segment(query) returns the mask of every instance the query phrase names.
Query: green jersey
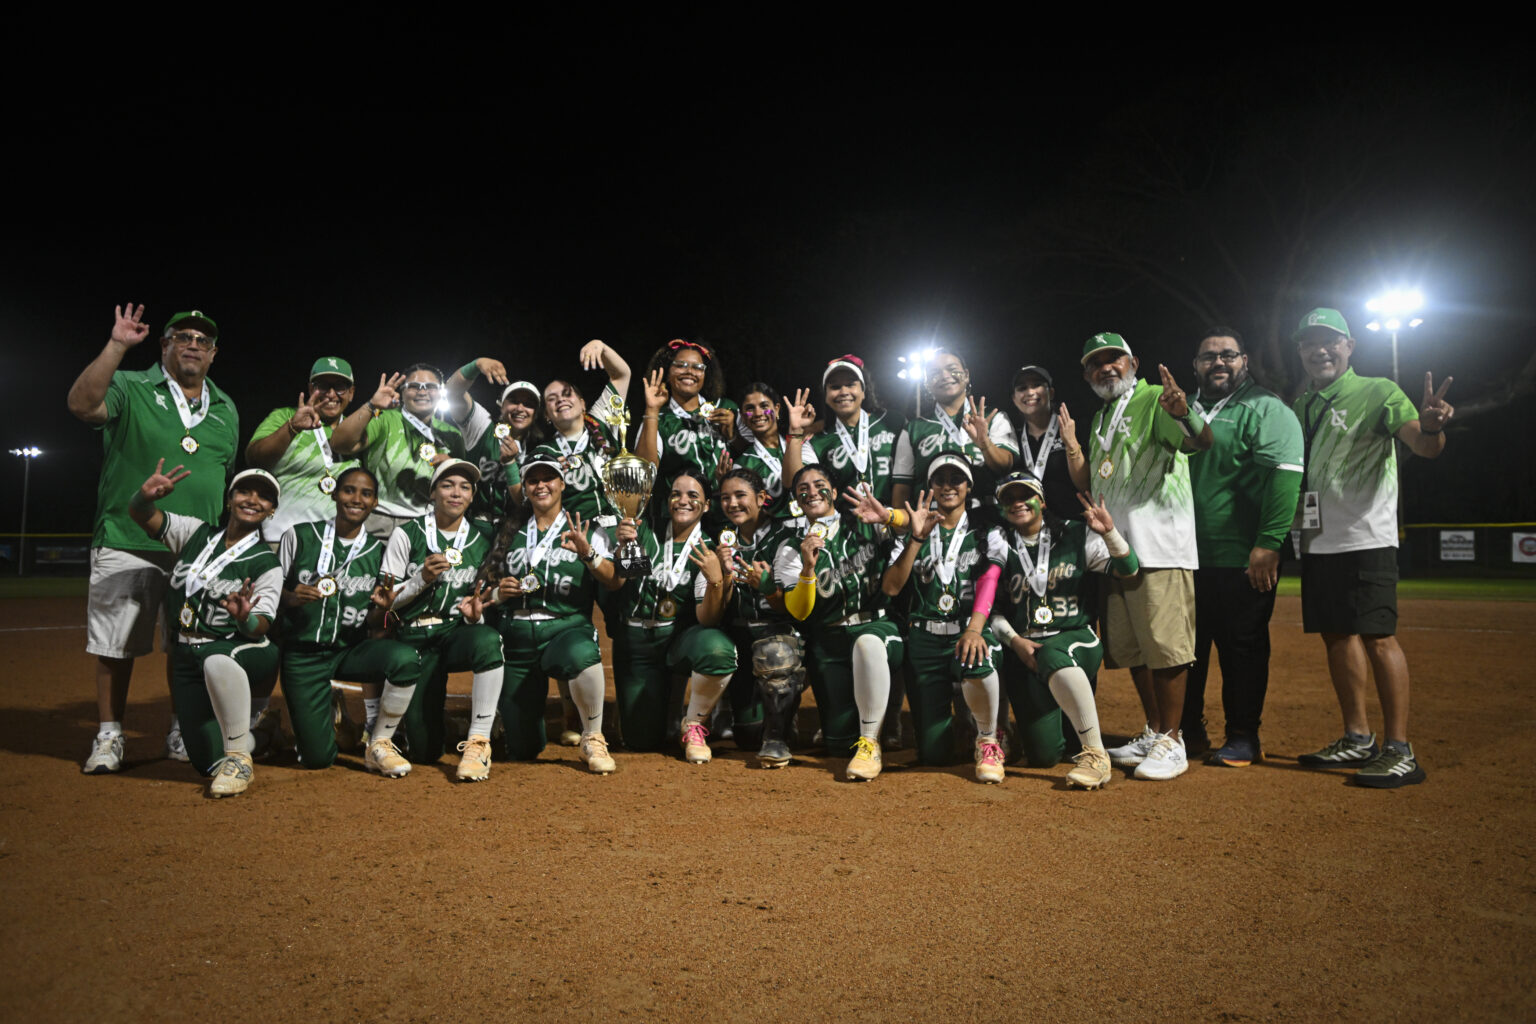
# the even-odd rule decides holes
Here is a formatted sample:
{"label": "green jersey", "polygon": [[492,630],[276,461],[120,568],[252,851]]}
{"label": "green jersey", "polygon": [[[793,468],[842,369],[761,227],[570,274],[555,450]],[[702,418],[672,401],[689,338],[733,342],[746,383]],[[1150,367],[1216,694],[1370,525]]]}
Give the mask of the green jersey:
{"label": "green jersey", "polygon": [[168,617],[179,624],[180,633],[231,640],[240,636],[235,622],[220,604],[222,599],[241,590],[246,580],[252,581],[252,611],[271,620],[276,616],[282,578],[281,565],[257,532],[252,532],[231,548],[224,545],[224,529],[184,515],[166,513],[158,540],[179,557],[172,571],[166,603]]}
{"label": "green jersey", "polygon": [[[1137,553],[1142,566],[1150,568],[1198,568],[1192,491],[1187,457],[1180,449],[1185,434],[1158,402],[1163,388],[1138,379],[1133,390],[1101,407],[1091,420],[1088,446],[1088,469],[1094,496],[1103,498],[1119,529]],[[1200,417],[1191,410],[1189,417],[1197,433],[1204,427]]]}
{"label": "green jersey", "polygon": [[648,522],[641,521],[638,529],[640,545],[652,563],[652,572],[648,577],[627,580],[620,591],[620,606],[624,618],[655,622],[675,622],[680,630],[697,623],[697,603],[703,599],[707,590],[707,580],[688,557],[689,551],[701,543],[711,541],[701,524],[696,524],[685,538],[673,538],[669,526],[664,536],[659,539]]}
{"label": "green jersey", "polygon": [[[453,623],[462,622],[462,616],[457,607],[459,600],[473,591],[475,579],[493,543],[493,528],[487,522],[463,518],[461,526],[449,534],[439,530],[432,512],[399,524],[389,538],[381,565],[382,572],[397,581],[397,595],[393,609],[402,622],[401,639],[417,638],[426,634],[432,624],[414,625],[419,619],[438,619]],[[432,583],[427,583],[421,575],[422,566],[430,553],[441,552],[453,560],[450,548],[459,551],[458,564],[452,565]]]}
{"label": "green jersey", "polygon": [[[523,579],[531,575],[538,579],[538,588],[501,604],[504,614],[513,611],[541,611],[555,618],[576,615],[590,619],[597,585],[586,564],[572,551],[562,546],[561,536],[570,528],[569,514],[563,511],[548,530],[540,530],[533,515],[513,536],[501,573]],[[602,558],[612,557],[608,537],[602,529],[592,531],[590,542],[595,553]]]}
{"label": "green jersey", "polygon": [[366,619],[371,607],[371,594],[380,574],[385,543],[361,528],[353,539],[344,539],[336,535],[335,520],[323,522],[307,522],[288,528],[281,538],[278,555],[281,564],[284,589],[291,590],[301,584],[320,588],[323,598],[285,608],[282,614],[284,645],[301,649],[342,649],[367,640]]}
{"label": "green jersey", "polygon": [[[772,568],[783,543],[799,543],[799,534],[790,531],[783,522],[760,515],[757,530],[749,541],[738,536],[733,550],[744,563],[765,562]],[[727,626],[774,621],[790,624],[793,620],[783,608],[775,609],[770,606],[766,597],[745,582],[736,582],[723,624]],[[734,526],[727,526],[735,532]]]}
{"label": "green jersey", "polygon": [[436,455],[447,455],[457,459],[467,458],[464,439],[458,427],[434,416],[428,424],[412,416],[413,424],[400,409],[389,409],[372,418],[367,425],[363,464],[378,477],[380,485],[378,511],[394,517],[420,516],[430,508],[430,484]]}
{"label": "green jersey", "polygon": [[734,466],[751,470],[764,481],[767,494],[763,511],[776,520],[792,518],[797,514],[784,490],[785,481],[782,476],[782,467],[784,451],[782,442],[770,448],[748,433],[735,447],[732,454]]}
{"label": "green jersey", "polygon": [[1214,442],[1210,450],[1189,454],[1199,561],[1205,567],[1247,567],[1252,548],[1279,549],[1291,525],[1300,489],[1303,447],[1301,429],[1294,413],[1277,396],[1247,379],[1230,394],[1215,402],[1197,396],[1190,404],[1211,426]]}
{"label": "green jersey", "polygon": [[[1103,537],[1089,529],[1083,520],[1067,520],[1057,525],[1043,527],[1035,537],[1027,540],[1010,526],[995,527],[993,532],[1006,557],[995,613],[1004,615],[1019,634],[1035,639],[1089,626],[1096,610],[1082,602],[1083,581],[1087,572],[1109,572],[1110,556]],[[1040,565],[1042,549],[1048,547],[1045,567]]]}
{"label": "green jersey", "polygon": [[888,411],[873,415],[861,410],[859,424],[850,430],[835,418],[822,433],[808,439],[802,444],[802,465],[819,465],[826,474],[839,500],[846,489],[861,483],[868,484],[879,501],[890,503],[893,467],[898,435],[902,428],[899,417]]}
{"label": "green jersey", "polygon": [[[337,457],[328,444],[335,424],[302,431],[293,437],[272,471],[282,488],[282,500],[272,519],[263,525],[263,537],[269,540],[279,539],[292,525],[329,519],[337,513],[332,496],[336,481],[344,471],[358,464],[357,458]],[[257,427],[250,440],[254,443],[286,428],[297,408],[287,407],[273,410]]]}
{"label": "green jersey", "polygon": [[[712,485],[721,454],[726,451],[729,442],[707,418],[703,411],[705,403],[702,399],[700,408],[690,413],[674,400],[660,410],[657,426],[659,465],[654,493],[668,494],[675,478],[686,469],[698,473],[701,479]],[[728,399],[721,399],[715,406],[740,413],[735,403]]]}
{"label": "green jersey", "polygon": [[[818,553],[815,568],[817,595],[811,614],[804,622],[812,628],[823,627],[853,615],[872,615],[882,611],[885,602],[881,586],[883,556],[892,536],[887,526],[867,524],[850,514],[819,520],[829,527],[824,546]],[[782,543],[774,564],[776,582],[787,591],[796,586],[802,571],[801,544],[809,526],[803,518],[785,523],[789,534]]]}
{"label": "green jersey", "polygon": [[905,589],[910,596],[909,612],[912,620],[967,621],[972,613],[975,597],[975,582],[990,565],[1004,566],[1008,553],[998,531],[979,527],[968,515],[963,515],[954,531],[938,523],[924,541],[916,542],[911,537],[897,538],[888,566],[896,566],[909,545],[920,543]]}
{"label": "green jersey", "polygon": [[127,514],[128,503],[162,457],[168,472],[179,464],[192,472],[158,503],[162,509],[206,521],[218,519],[224,506],[225,490],[238,449],[238,416],[233,402],[210,380],[205,380],[205,397],[187,405],[191,428],[186,427],[171,388],[180,389],[157,364],[144,371],[114,372],[104,400],[108,417],[101,430],[104,458],[98,482],[98,499],[92,546],[127,550],[162,551],[162,543],[146,534]]}
{"label": "green jersey", "polygon": [[1304,491],[1317,492],[1320,529],[1302,529],[1303,553],[1326,554],[1398,546],[1396,515],[1398,487],[1397,464],[1393,448],[1396,433],[1405,424],[1418,418],[1418,411],[1397,384],[1387,379],[1358,377],[1351,368],[1321,390],[1310,389],[1296,400],[1294,410],[1301,423],[1306,451]]}
{"label": "green jersey", "polygon": [[[945,451],[958,453],[970,463],[974,479],[972,490],[973,499],[992,504],[996,477],[985,465],[982,449],[974,443],[963,427],[963,418],[974,410],[968,397],[959,417],[951,418],[942,408],[934,407],[932,416],[910,420],[902,432],[897,446],[893,471],[893,482],[911,486],[913,494],[927,488],[928,470],[934,457]],[[1017,435],[1006,415],[994,409],[988,416],[988,439],[995,445],[1017,457],[1019,451]]]}

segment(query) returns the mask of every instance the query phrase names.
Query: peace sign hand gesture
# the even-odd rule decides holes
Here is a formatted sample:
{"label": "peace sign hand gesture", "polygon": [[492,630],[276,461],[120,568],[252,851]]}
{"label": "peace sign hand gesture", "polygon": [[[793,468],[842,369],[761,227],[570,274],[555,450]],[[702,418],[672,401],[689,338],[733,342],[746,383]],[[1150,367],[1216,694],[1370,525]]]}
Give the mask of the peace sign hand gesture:
{"label": "peace sign hand gesture", "polygon": [[1419,419],[1420,428],[1422,432],[1433,434],[1441,431],[1454,414],[1454,408],[1443,399],[1454,378],[1446,377],[1438,390],[1434,390],[1432,373],[1426,372],[1425,376],[1424,395],[1421,405]]}

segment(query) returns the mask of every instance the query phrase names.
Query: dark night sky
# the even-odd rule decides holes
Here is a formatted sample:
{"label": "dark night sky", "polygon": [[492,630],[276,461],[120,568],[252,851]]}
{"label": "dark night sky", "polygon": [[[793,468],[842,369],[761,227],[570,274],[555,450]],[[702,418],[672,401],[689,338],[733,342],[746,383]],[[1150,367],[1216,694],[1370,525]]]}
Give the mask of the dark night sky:
{"label": "dark night sky", "polygon": [[[792,59],[770,66],[626,65],[603,53],[552,54],[517,71],[378,80],[340,73],[295,85],[277,69],[203,79],[145,73],[73,96],[12,96],[13,154],[25,154],[8,227],[0,315],[6,350],[26,387],[0,443],[46,448],[34,471],[31,530],[89,530],[100,442],[63,407],[68,386],[106,339],[115,302],[143,301],[153,324],[194,305],[217,317],[223,335],[213,377],[240,406],[243,439],[272,406],[290,403],[315,355],[346,355],[363,381],[422,358],[450,368],[479,353],[501,357],[518,377],[570,376],[579,343],[601,336],[636,364],[671,336],[701,337],[721,347],[733,393],[754,373],[787,387],[815,381],[824,360],[849,349],[867,355],[894,405],[895,357],[923,339],[953,342],[970,354],[977,391],[1002,401],[1009,371],[1024,361],[1051,364],[1081,419],[1095,404],[1073,373],[1082,338],[1114,328],[1145,348],[1143,372],[1168,359],[1186,379],[1200,318],[1133,282],[1041,255],[1035,225],[1077,201],[1095,161],[1143,145],[1133,128],[1145,110],[1235,138],[1252,125],[1326,122],[1337,106],[1304,87],[1307,74],[1341,53],[1253,55],[1225,73],[1246,76],[1237,115],[1220,97],[1229,84],[1209,65],[1144,56],[1123,45],[1018,68],[894,54],[842,65]],[[1404,338],[1404,380],[1428,368],[1457,374],[1454,402],[1516,371],[1532,351],[1532,99],[1529,78],[1426,49],[1355,70],[1364,91],[1434,87],[1437,119],[1414,125],[1405,158],[1375,161],[1367,188],[1375,203],[1400,203],[1400,227],[1355,241],[1368,267],[1331,271],[1332,293],[1284,296],[1289,319],[1315,304],[1339,304],[1357,321],[1364,290],[1400,265],[1425,274],[1438,307],[1418,336]],[[1528,398],[1453,435],[1458,448],[1518,451],[1519,483],[1473,499],[1481,467],[1437,464],[1409,498],[1446,486],[1457,502],[1420,498],[1422,515],[1530,517],[1532,400]],[[1459,159],[1458,108],[1510,125],[1492,161]],[[20,501],[0,503],[0,530],[15,530]],[[1386,372],[1379,349],[1356,356],[1364,372]],[[19,459],[3,465],[6,491],[20,485]],[[1161,140],[1177,151],[1189,137],[1170,130]]]}

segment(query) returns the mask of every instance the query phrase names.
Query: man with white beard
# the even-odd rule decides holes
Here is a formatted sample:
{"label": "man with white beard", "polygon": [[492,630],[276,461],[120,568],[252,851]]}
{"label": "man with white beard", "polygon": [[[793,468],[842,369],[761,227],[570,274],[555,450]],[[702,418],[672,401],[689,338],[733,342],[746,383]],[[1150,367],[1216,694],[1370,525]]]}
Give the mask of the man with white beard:
{"label": "man with white beard", "polygon": [[1180,733],[1187,669],[1194,660],[1194,571],[1198,566],[1192,493],[1186,451],[1203,451],[1213,444],[1209,426],[1189,409],[1187,398],[1165,366],[1159,366],[1161,387],[1137,379],[1139,364],[1122,336],[1104,331],[1086,340],[1081,358],[1085,379],[1105,404],[1091,420],[1086,462],[1073,465],[1074,484],[1102,499],[1140,560],[1143,572],[1133,579],[1108,579],[1101,620],[1107,667],[1130,670],[1146,715],[1144,730],[1126,745],[1108,751],[1115,765],[1135,766],[1138,779],[1170,780],[1187,771],[1187,758]]}

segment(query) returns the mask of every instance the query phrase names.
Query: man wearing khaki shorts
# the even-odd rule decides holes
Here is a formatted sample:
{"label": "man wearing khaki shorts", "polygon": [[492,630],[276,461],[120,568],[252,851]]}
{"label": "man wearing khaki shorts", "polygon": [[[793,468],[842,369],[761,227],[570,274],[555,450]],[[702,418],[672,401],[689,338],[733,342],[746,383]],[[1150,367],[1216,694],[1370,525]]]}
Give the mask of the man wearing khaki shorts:
{"label": "man wearing khaki shorts", "polygon": [[[191,473],[161,507],[206,521],[218,521],[223,504],[225,483],[237,451],[238,423],[235,405],[206,375],[217,351],[218,325],[198,310],[172,315],[163,331],[160,361],[143,371],[118,370],[127,353],[149,336],[149,323],[142,321],[143,305],[119,307],[108,343],[71,386],[67,403],[72,414],[102,431],[103,450],[88,596],[87,652],[97,657],[96,679],[100,728],[82,771],[92,775],[121,770],[124,750],[122,723],[135,658],[150,654],[174,556],[127,517],[128,501],[162,458],[166,469],[182,465]],[[175,720],[167,740],[167,755],[187,760]]]}
{"label": "man wearing khaki shorts", "polygon": [[[1069,460],[1076,486],[1102,500],[1141,562],[1142,574],[1130,579],[1111,578],[1106,589],[1102,620],[1106,666],[1129,669],[1147,717],[1143,731],[1128,744],[1108,751],[1114,764],[1136,767],[1135,778],[1155,780],[1174,779],[1188,768],[1180,730],[1187,670],[1194,659],[1194,569],[1198,567],[1189,469],[1185,451],[1205,450],[1213,443],[1210,428],[1188,406],[1187,398],[1166,367],[1160,366],[1161,387],[1137,379],[1139,364],[1121,335],[1101,332],[1086,341],[1081,358],[1085,378],[1105,404],[1091,420],[1086,459]],[[1066,438],[1069,452],[1077,446],[1075,438]]]}

